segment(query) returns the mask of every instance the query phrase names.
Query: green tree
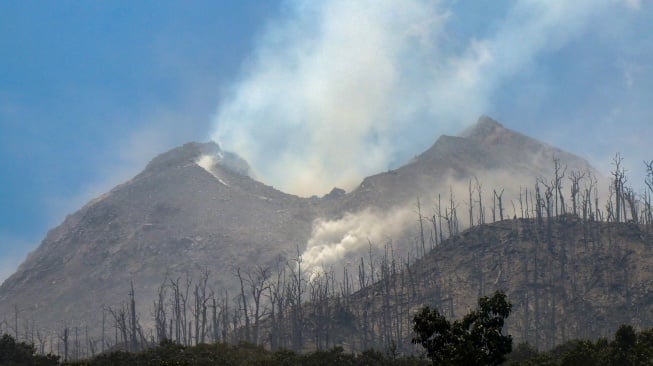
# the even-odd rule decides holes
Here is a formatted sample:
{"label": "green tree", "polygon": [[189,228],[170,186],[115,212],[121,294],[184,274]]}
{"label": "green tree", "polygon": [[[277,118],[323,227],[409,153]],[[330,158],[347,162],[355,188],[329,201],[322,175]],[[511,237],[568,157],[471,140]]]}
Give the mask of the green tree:
{"label": "green tree", "polygon": [[0,365],[5,366],[41,366],[58,365],[59,357],[51,355],[37,355],[35,347],[33,345],[22,342],[16,342],[12,336],[5,334],[0,339]]}
{"label": "green tree", "polygon": [[506,359],[506,355],[512,351],[512,339],[510,335],[502,335],[502,329],[506,319],[510,314],[512,307],[505,294],[498,292],[491,297],[486,296],[479,299],[477,309],[469,313],[462,319],[451,323],[435,309],[425,307],[414,316],[414,330],[416,334],[412,341],[423,346],[434,365],[499,365]]}
{"label": "green tree", "polygon": [[616,332],[614,341],[610,344],[611,352],[611,364],[615,366],[628,366],[637,364],[636,359],[635,348],[637,344],[637,334],[633,327],[629,325],[622,325]]}
{"label": "green tree", "polygon": [[568,342],[568,348],[564,353],[562,357],[562,366],[595,366],[600,364],[601,360],[599,351],[593,342],[586,340],[576,340]]}

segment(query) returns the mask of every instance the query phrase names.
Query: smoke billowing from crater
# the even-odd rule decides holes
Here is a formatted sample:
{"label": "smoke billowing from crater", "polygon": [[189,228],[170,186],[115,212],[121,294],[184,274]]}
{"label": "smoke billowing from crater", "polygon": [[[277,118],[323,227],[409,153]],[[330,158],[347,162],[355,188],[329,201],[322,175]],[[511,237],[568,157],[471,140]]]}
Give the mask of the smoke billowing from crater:
{"label": "smoke billowing from crater", "polygon": [[402,148],[402,141],[409,127],[416,128],[414,121],[431,119],[432,85],[439,72],[433,63],[438,57],[438,42],[447,14],[431,2],[415,0],[401,2],[389,1],[368,1],[354,2],[338,1],[291,1],[289,18],[271,25],[262,38],[241,83],[237,84],[230,96],[220,108],[212,137],[227,148],[244,156],[264,180],[286,191],[302,195],[324,194],[334,186],[351,188],[365,175],[384,170]]}
{"label": "smoke billowing from crater", "polygon": [[420,0],[394,1],[390,0],[358,1],[335,0],[313,1],[290,0],[285,3],[283,18],[269,24],[244,69],[240,81],[233,86],[219,107],[211,137],[226,149],[242,155],[252,166],[254,171],[263,181],[287,192],[306,196],[326,194],[334,185],[350,190],[365,176],[396,166],[426,148],[442,133],[455,133],[487,111],[493,94],[499,86],[513,76],[532,67],[541,53],[554,51],[587,30],[595,19],[620,3],[612,0],[563,2],[523,0],[514,2],[487,32],[458,39],[447,26],[452,17],[464,18],[464,14],[452,14],[449,2]]}

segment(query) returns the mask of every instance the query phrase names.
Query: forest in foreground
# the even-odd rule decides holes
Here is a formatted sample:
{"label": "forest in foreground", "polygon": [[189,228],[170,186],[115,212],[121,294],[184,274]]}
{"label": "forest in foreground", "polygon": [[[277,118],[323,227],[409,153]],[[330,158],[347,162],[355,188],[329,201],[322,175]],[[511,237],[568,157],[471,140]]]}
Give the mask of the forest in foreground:
{"label": "forest in foreground", "polygon": [[478,306],[459,320],[451,321],[434,308],[424,307],[413,318],[413,333],[412,344],[422,346],[423,350],[410,355],[400,354],[394,346],[383,352],[371,349],[356,353],[346,353],[342,347],[334,347],[328,350],[299,353],[286,349],[268,350],[261,346],[248,343],[233,345],[219,343],[185,346],[167,339],[137,352],[110,350],[89,358],[68,362],[55,355],[38,355],[35,345],[17,341],[6,333],[0,340],[0,365],[41,365],[45,366],[64,365],[77,366],[144,365],[289,365],[448,365],[455,366],[478,365],[581,365],[611,366],[638,365],[650,365],[653,360],[653,329],[638,332],[630,325],[621,325],[611,340],[600,338],[596,341],[582,340],[568,341],[546,352],[540,352],[527,343],[520,343],[513,351],[512,338],[504,329],[505,321],[510,315],[512,307],[505,294],[497,292],[491,297],[485,296],[478,299]]}

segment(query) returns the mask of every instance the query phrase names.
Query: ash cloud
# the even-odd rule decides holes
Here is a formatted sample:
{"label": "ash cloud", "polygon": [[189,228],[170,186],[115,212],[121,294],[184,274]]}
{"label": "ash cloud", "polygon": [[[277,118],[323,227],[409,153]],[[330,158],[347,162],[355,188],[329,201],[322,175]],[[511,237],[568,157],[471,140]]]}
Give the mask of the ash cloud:
{"label": "ash cloud", "polygon": [[456,133],[489,108],[492,93],[513,76],[530,68],[542,53],[554,51],[588,30],[593,21],[606,15],[613,6],[633,6],[634,1],[586,0],[572,2],[525,0],[514,2],[487,34],[457,41],[448,26],[452,17],[464,18],[466,14],[453,14],[449,2],[420,0],[394,1],[310,1],[292,0],[284,3],[284,18],[271,23],[261,37],[238,82],[228,91],[217,112],[211,137],[225,148],[243,156],[264,181],[288,192],[304,196],[327,193],[334,185],[350,189],[363,177],[405,161],[423,149],[442,133]]}
{"label": "ash cloud", "polygon": [[398,138],[406,126],[397,122],[411,119],[430,107],[426,83],[420,83],[432,59],[437,57],[438,36],[447,15],[429,2],[411,0],[400,4],[393,1],[344,1],[290,2],[288,19],[272,24],[261,40],[241,83],[237,84],[231,95],[219,109],[213,138],[226,148],[243,155],[265,181],[286,191],[302,195],[325,194],[335,185],[350,189],[365,174],[385,169],[395,153]]}
{"label": "ash cloud", "polygon": [[[456,13],[451,2],[418,0],[396,1],[295,1],[286,2],[285,17],[269,25],[244,69],[240,81],[231,88],[218,108],[211,137],[224,148],[242,155],[263,181],[287,192],[305,196],[326,194],[334,185],[350,190],[365,176],[399,165],[422,151],[441,134],[456,134],[488,110],[494,93],[518,74],[532,70],[540,56],[554,52],[606,21],[615,7],[638,9],[637,1],[583,0],[572,2],[533,0],[520,0],[510,3],[486,33],[458,38],[450,26],[454,18],[465,19],[465,13]],[[339,220],[315,221],[313,233],[302,256],[308,267],[319,268],[344,262],[351,253],[364,251],[370,241],[377,248],[402,233],[415,218],[413,201],[385,213],[369,210],[347,214]],[[518,185],[505,194],[507,203],[520,191]],[[468,188],[465,180],[452,189],[462,194]],[[491,196],[491,183],[485,181],[486,197]],[[535,182],[532,177],[522,184],[529,186]],[[449,193],[448,187],[441,187],[441,194]],[[510,203],[507,214],[513,211]]]}

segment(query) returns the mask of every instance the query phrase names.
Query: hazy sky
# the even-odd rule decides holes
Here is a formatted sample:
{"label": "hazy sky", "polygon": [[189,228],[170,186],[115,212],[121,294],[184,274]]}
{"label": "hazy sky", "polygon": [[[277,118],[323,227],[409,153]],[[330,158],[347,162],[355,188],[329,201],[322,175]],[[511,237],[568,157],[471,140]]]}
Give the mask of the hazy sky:
{"label": "hazy sky", "polygon": [[29,251],[35,248],[48,230],[91,199],[139,172],[154,155],[187,141],[215,139],[244,156],[264,182],[297,194],[324,194],[334,185],[350,188],[365,175],[398,165],[430,146],[440,134],[455,134],[485,113],[509,127],[587,158],[600,169],[610,169],[610,156],[620,150],[630,171],[640,173],[643,159],[653,160],[653,4],[645,0],[514,0],[508,1],[334,0],[238,1],[0,2],[0,281],[12,272]]}

